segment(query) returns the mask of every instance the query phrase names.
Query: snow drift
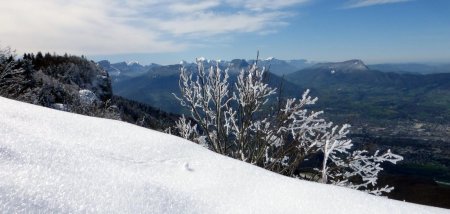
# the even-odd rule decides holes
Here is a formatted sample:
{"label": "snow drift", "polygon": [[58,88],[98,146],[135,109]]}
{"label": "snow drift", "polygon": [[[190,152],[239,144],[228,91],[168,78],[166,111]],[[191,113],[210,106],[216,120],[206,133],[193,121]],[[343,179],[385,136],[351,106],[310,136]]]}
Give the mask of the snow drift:
{"label": "snow drift", "polygon": [[6,99],[0,97],[0,209],[2,213],[50,213],[190,213],[394,213],[449,213],[448,210],[391,200],[344,188],[303,181],[278,175],[251,165],[216,154],[186,140],[118,121],[94,118],[49,109]]}

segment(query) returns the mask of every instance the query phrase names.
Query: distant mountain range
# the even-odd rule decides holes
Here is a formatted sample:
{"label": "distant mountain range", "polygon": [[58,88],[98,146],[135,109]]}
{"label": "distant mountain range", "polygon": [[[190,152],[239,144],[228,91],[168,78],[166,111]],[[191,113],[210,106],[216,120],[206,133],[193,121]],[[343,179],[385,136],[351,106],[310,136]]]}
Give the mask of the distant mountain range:
{"label": "distant mountain range", "polygon": [[[119,81],[133,77],[139,76],[151,71],[154,71],[154,68],[163,67],[168,67],[153,63],[146,65],[142,65],[137,62],[125,62],[111,63],[106,60],[102,60],[97,63],[106,70],[114,80]],[[291,73],[310,66],[314,65],[314,63],[304,60],[281,60],[271,57],[264,60],[258,60],[259,67],[264,67],[272,73],[280,76]],[[239,72],[243,68],[247,67],[255,62],[255,60],[235,59],[229,61],[219,60],[209,60],[202,57],[197,58],[197,60],[202,61],[206,67],[220,65],[218,66],[224,69],[228,68],[230,72]],[[190,68],[196,68],[196,62],[179,61],[181,62],[177,65],[181,65]],[[174,65],[168,65],[169,67]]]}
{"label": "distant mountain range", "polygon": [[287,75],[286,79],[299,86],[313,89],[319,98],[319,105],[323,107],[328,113],[340,117],[345,120],[349,119],[354,120],[363,118],[376,120],[383,119],[402,119],[432,121],[445,121],[450,119],[450,73],[426,74],[383,72],[371,69],[358,59],[337,63],[322,63]]}
{"label": "distant mountain range", "polygon": [[[173,95],[174,94],[179,94],[179,75],[181,67],[183,66],[190,70],[197,69],[197,65],[193,63],[184,63],[183,65],[179,64],[175,65],[159,66],[152,67],[146,72],[133,77],[120,77],[112,82],[114,94],[130,99],[149,104],[155,107],[161,108],[162,110],[174,113],[184,113],[180,105]],[[222,64],[219,62],[219,66],[224,69],[229,68],[230,81],[234,81],[239,73],[240,69],[247,69],[250,65],[246,60],[240,60],[236,59]],[[282,84],[283,80],[282,78],[269,72],[266,73],[269,75],[268,81],[271,86],[278,87]],[[299,88],[298,86],[290,82],[284,81],[283,88],[285,93],[293,94],[298,92]],[[209,61],[205,61],[203,65],[208,66],[216,65],[218,62]]]}
{"label": "distant mountain range", "polygon": [[347,60],[349,61],[340,62],[320,63],[315,64],[312,66],[305,69],[303,70],[325,70],[330,71],[331,74],[334,74],[335,72],[346,73],[358,72],[362,72],[370,70],[368,66],[367,66],[360,60]]}
{"label": "distant mountain range", "polygon": [[408,73],[433,74],[431,73],[450,73],[450,64],[431,64],[409,63],[395,63],[393,64],[377,64],[369,65],[370,69],[377,70],[385,72]]}
{"label": "distant mountain range", "polygon": [[[307,68],[311,69],[328,67],[332,70],[346,70],[350,71],[357,70],[377,70],[383,72],[405,73],[418,74],[450,73],[450,64],[397,63],[376,64],[366,65],[360,60],[351,60],[337,63],[329,62],[312,62],[304,59],[292,60],[283,60],[272,57],[258,61],[259,67],[264,67],[273,74],[280,76],[286,75]],[[125,62],[111,63],[107,60],[103,60],[98,62],[110,75],[114,81],[119,81],[130,78],[139,76],[151,71],[154,68],[165,66],[153,63],[146,65],[142,65],[137,62]],[[219,60],[209,60],[203,57],[199,57],[198,60],[202,61],[206,67],[214,66],[218,65],[224,69],[228,68],[232,72],[239,72],[239,69],[242,69],[255,62],[255,60],[235,59],[229,61]],[[195,62],[180,61],[179,65],[187,67],[196,67]]]}
{"label": "distant mountain range", "polygon": [[[322,63],[310,63],[305,60],[280,60],[273,58],[258,61],[259,66],[265,66],[269,71],[270,77],[268,81],[271,86],[279,88],[282,84],[282,94],[287,97],[298,97],[307,88],[311,89],[314,96],[319,96],[318,108],[323,109],[330,115],[334,115],[337,120],[358,120],[362,118],[379,120],[380,119],[410,119],[443,121],[450,120],[450,73],[424,74],[416,72],[384,72],[377,70],[360,60],[350,60],[342,62]],[[172,93],[179,93],[178,83],[180,67],[184,66],[188,69],[196,69],[196,64],[183,61],[179,64],[163,66],[155,64],[144,66],[134,63],[119,63],[111,64],[104,61],[100,63],[108,66],[104,69],[115,71],[111,75],[114,80],[112,84],[114,93],[127,98],[146,103],[166,111],[177,113],[184,113]],[[218,65],[223,69],[229,68],[230,77],[232,81],[240,70],[248,67],[255,61],[240,59],[228,61],[218,61],[199,58],[207,66]]]}
{"label": "distant mountain range", "polygon": [[[179,104],[171,93],[179,94],[179,88],[178,84],[180,68],[183,66],[191,70],[197,68],[197,63],[182,61],[178,64],[164,66],[156,64],[144,65],[134,62],[109,63],[111,62],[104,60],[97,63],[110,73],[114,94],[145,103],[169,112],[178,113],[182,113]],[[258,60],[259,66],[264,66],[269,70],[271,74],[270,83],[272,86],[277,87],[281,84],[282,80],[279,76],[294,72],[310,65],[306,60],[279,60],[274,58],[270,58],[265,60]],[[207,67],[219,65],[223,70],[228,69],[233,80],[241,70],[248,68],[255,60],[235,59],[230,61],[214,60],[208,60],[200,56],[197,60],[202,61],[205,67]],[[284,84],[285,92],[291,94],[298,93],[298,86],[288,82]]]}
{"label": "distant mountain range", "polygon": [[110,62],[106,60],[102,60],[97,63],[101,66],[108,72],[112,79],[112,81],[118,81],[124,79],[130,78],[145,74],[147,72],[152,68],[161,66],[153,63],[149,65],[142,65],[137,62],[128,62],[110,63]]}

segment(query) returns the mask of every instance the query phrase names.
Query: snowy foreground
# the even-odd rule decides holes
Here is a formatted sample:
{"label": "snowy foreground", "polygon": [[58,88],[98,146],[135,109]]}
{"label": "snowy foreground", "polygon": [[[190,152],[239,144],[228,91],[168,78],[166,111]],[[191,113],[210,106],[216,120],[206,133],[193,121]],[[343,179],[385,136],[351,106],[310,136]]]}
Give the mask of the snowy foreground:
{"label": "snowy foreground", "polygon": [[278,175],[248,164],[222,156],[182,139],[121,122],[94,118],[72,114],[0,98],[0,213],[143,213],[378,213],[450,213],[450,210],[441,209],[386,199],[339,187],[298,180]]}

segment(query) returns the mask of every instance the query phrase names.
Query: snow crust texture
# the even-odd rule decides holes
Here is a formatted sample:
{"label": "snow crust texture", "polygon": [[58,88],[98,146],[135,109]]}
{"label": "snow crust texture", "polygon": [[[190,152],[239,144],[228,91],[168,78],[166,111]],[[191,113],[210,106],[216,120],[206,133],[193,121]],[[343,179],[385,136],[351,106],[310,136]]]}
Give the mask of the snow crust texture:
{"label": "snow crust texture", "polygon": [[49,109],[6,99],[0,97],[0,213],[344,213],[348,214],[355,213],[450,213],[448,210],[391,200],[344,188],[298,180],[278,175],[251,165],[216,154],[186,140],[118,121],[94,118]]}

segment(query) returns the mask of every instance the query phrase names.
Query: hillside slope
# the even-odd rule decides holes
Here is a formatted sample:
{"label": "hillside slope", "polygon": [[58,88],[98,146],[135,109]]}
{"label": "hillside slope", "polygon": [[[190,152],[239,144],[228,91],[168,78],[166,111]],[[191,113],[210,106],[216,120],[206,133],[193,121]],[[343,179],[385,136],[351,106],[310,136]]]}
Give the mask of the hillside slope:
{"label": "hillside slope", "polygon": [[182,139],[122,122],[83,116],[36,106],[6,99],[0,97],[0,168],[0,207],[2,212],[11,213],[204,213],[378,213],[448,213],[448,210],[418,205],[372,196],[365,193],[338,187],[302,181],[278,175],[239,161],[222,156]]}
{"label": "hillside slope", "polygon": [[369,70],[361,61],[355,60],[338,63],[331,63],[321,64],[287,75],[286,79],[302,87],[312,89],[314,96],[318,96],[320,100],[318,104],[322,109],[326,109],[329,114],[336,115],[343,118],[344,121],[351,117],[357,118],[350,122],[354,124],[355,120],[366,119],[377,120],[381,119],[394,120],[400,119],[407,120],[414,120],[443,123],[447,123],[450,118],[450,74],[430,74],[426,75],[389,73],[371,70]]}

